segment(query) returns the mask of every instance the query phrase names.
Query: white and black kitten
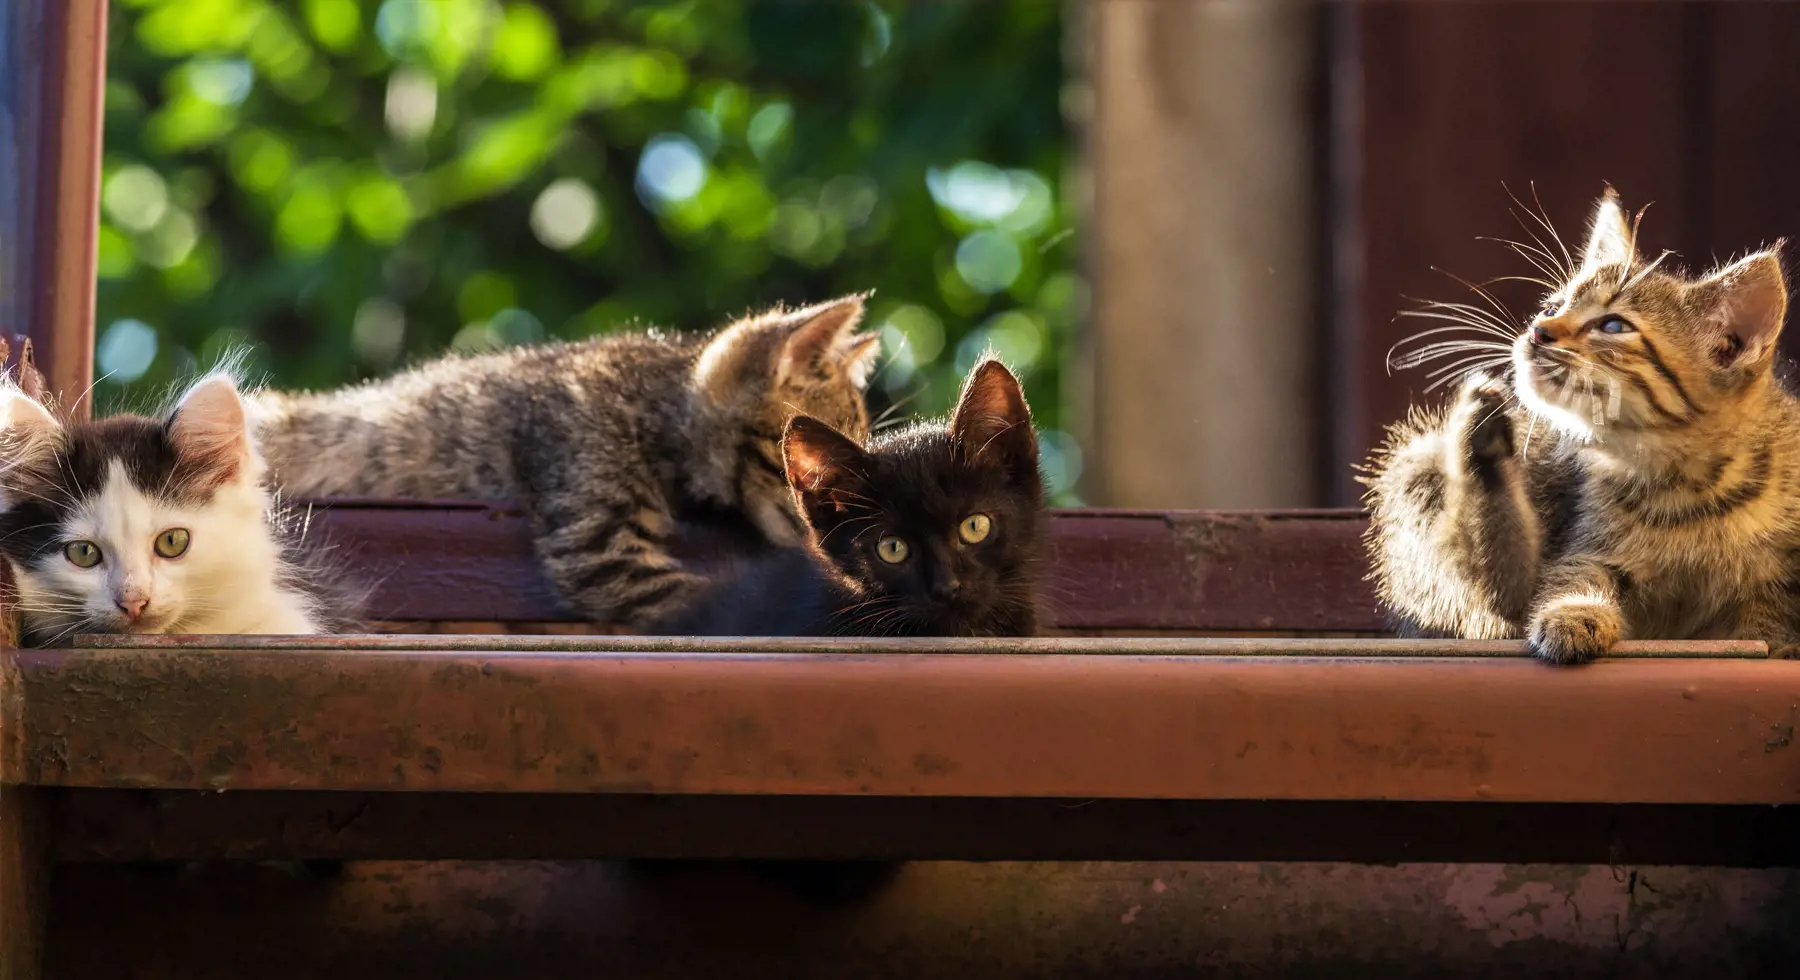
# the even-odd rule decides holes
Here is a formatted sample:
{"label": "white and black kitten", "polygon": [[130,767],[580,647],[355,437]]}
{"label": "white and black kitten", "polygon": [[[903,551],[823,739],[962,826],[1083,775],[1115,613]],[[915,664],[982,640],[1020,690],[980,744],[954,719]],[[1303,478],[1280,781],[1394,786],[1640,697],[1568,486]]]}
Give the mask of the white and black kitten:
{"label": "white and black kitten", "polygon": [[275,506],[236,385],[231,377],[217,373],[194,384],[161,420],[131,414],[65,425],[36,400],[11,385],[0,389],[0,551],[14,568],[22,634],[30,644],[52,643],[78,633],[305,634],[328,632],[349,620],[355,601],[316,548],[303,548],[296,529]]}
{"label": "white and black kitten", "polygon": [[1030,635],[1036,631],[1036,578],[1042,534],[1043,500],[1036,436],[1020,384],[999,361],[989,359],[974,367],[951,419],[920,423],[874,440],[866,449],[821,421],[800,415],[788,423],[782,444],[787,478],[809,536],[804,549],[779,549],[740,563],[660,631],[684,635],[782,635],[987,636]]}

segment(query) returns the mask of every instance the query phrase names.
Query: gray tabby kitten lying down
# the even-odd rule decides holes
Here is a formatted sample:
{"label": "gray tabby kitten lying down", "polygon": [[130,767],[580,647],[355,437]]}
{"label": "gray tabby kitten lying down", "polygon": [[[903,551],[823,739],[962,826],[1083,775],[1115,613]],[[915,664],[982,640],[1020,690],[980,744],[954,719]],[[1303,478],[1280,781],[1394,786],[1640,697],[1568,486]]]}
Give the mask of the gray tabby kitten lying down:
{"label": "gray tabby kitten lying down", "polygon": [[1776,249],[1763,250],[1697,277],[1643,258],[1616,196],[1610,190],[1598,203],[1581,263],[1557,268],[1543,309],[1518,335],[1445,346],[1454,357],[1485,348],[1510,363],[1511,383],[1471,376],[1446,412],[1421,413],[1394,427],[1369,480],[1370,543],[1379,595],[1412,634],[1491,638],[1524,637],[1535,655],[1555,663],[1587,662],[1623,639],[1764,639],[1776,656],[1791,655],[1800,629],[1800,405],[1772,375],[1788,297]]}
{"label": "gray tabby kitten lying down", "polygon": [[742,320],[707,336],[649,330],[433,361],[387,379],[327,393],[264,393],[257,398],[258,436],[278,478],[291,495],[352,495],[519,500],[529,514],[536,552],[565,601],[595,625],[641,631],[681,606],[703,583],[668,550],[676,520],[690,514],[737,512],[778,545],[798,545],[803,535],[786,482],[780,443],[784,424],[797,412],[825,419],[861,441],[869,432],[864,390],[879,349],[879,335],[855,333],[865,308],[861,295],[802,309],[779,309]]}

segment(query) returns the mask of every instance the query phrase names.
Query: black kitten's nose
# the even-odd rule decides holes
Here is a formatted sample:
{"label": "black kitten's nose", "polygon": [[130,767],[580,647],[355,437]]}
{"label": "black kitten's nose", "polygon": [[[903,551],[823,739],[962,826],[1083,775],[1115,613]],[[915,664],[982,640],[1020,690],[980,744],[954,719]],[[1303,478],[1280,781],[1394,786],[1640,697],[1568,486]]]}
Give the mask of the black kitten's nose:
{"label": "black kitten's nose", "polygon": [[1530,332],[1531,342],[1537,345],[1548,345],[1554,343],[1555,337],[1545,327],[1538,325],[1531,328]]}
{"label": "black kitten's nose", "polygon": [[961,586],[960,580],[955,577],[948,577],[937,580],[933,592],[935,598],[943,599],[953,598],[960,594]]}

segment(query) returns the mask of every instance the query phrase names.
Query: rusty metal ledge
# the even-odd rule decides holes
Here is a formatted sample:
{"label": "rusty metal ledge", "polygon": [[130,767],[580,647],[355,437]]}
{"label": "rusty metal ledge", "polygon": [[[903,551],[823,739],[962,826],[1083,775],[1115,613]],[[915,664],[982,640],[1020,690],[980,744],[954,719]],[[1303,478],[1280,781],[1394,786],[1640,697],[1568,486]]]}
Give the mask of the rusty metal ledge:
{"label": "rusty metal ledge", "polygon": [[[1395,658],[1528,658],[1524,644],[1513,641],[1195,637],[790,638],[391,634],[257,637],[98,634],[76,637],[76,646],[88,649],[143,650],[386,651],[526,653],[687,653],[883,655],[950,654],[1020,655]],[[1769,653],[1763,641],[1712,640],[1708,641],[1634,641],[1617,644],[1608,659],[1764,659]]]}
{"label": "rusty metal ledge", "polygon": [[5,775],[8,782],[96,788],[391,790],[867,796],[1783,804],[1800,802],[1800,751],[1791,744],[1800,716],[1800,664],[1763,659],[1622,658],[1579,669],[1554,669],[1524,659],[930,654],[463,652],[249,649],[30,650],[0,654],[8,679],[4,699]]}

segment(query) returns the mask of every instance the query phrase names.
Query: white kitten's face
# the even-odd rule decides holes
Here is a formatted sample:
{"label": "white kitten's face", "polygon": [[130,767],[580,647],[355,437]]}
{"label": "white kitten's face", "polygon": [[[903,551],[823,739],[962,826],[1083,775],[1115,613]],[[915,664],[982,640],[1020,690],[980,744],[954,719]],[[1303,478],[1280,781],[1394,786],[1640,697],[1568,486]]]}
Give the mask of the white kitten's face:
{"label": "white kitten's face", "polygon": [[32,632],[60,631],[160,633],[184,631],[198,621],[224,611],[249,574],[268,559],[259,544],[265,537],[262,493],[235,481],[217,489],[209,501],[182,503],[137,485],[121,459],[109,460],[99,487],[68,511],[57,533],[60,549],[18,572],[21,610],[44,623]]}
{"label": "white kitten's face", "polygon": [[213,378],[195,387],[167,421],[125,416],[64,427],[18,392],[0,392],[0,548],[14,567],[25,634],[35,643],[50,643],[77,632],[203,632],[270,575],[280,556],[265,521],[268,502],[238,396],[227,380]]}

